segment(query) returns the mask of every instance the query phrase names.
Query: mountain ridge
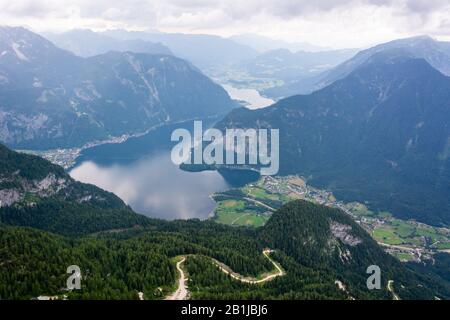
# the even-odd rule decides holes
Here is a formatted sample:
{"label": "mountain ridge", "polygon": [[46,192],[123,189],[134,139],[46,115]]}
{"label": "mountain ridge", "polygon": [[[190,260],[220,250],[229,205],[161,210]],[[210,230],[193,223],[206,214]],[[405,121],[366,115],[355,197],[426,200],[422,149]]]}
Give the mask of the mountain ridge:
{"label": "mountain ridge", "polygon": [[169,48],[160,43],[155,43],[138,39],[132,40],[120,40],[94,32],[88,29],[75,29],[64,33],[44,33],[43,36],[53,42],[56,46],[74,53],[75,54],[82,57],[89,57],[103,54],[111,51],[144,53],[166,55],[173,55]]}
{"label": "mountain ridge", "polygon": [[113,194],[91,185],[83,184],[72,179],[62,168],[36,156],[17,153],[0,144],[0,221],[5,224],[32,227],[65,235],[80,235],[118,228],[129,228],[148,225],[147,219],[133,212],[123,201]]}
{"label": "mountain ridge", "polygon": [[281,87],[270,88],[263,92],[269,96],[284,97],[299,94],[307,94],[325,87],[340,79],[344,78],[361,65],[366,62],[371,56],[384,51],[401,50],[416,58],[423,58],[436,69],[447,75],[450,75],[450,46],[448,42],[437,41],[428,36],[419,36],[409,38],[401,39],[377,45],[368,49],[361,51],[352,58],[342,63],[334,68],[323,73],[310,78],[296,80]]}
{"label": "mountain ridge", "polygon": [[[331,190],[344,200],[368,201],[378,210],[389,210],[403,218],[412,218],[438,225],[450,223],[449,200],[450,190],[444,183],[449,177],[449,161],[448,152],[450,133],[449,123],[450,119],[450,79],[432,67],[425,60],[399,55],[399,50],[386,53],[380,53],[345,78],[309,95],[298,95],[282,100],[270,107],[254,111],[239,109],[233,111],[217,126],[221,128],[233,126],[246,128],[267,127],[280,129],[280,174],[298,173],[310,178],[312,183]],[[371,181],[370,185],[365,184],[367,180]]]}
{"label": "mountain ridge", "polygon": [[0,35],[0,140],[15,148],[30,149],[47,149],[61,147],[76,147],[92,141],[109,139],[111,137],[143,132],[158,124],[224,114],[236,106],[224,89],[205,76],[201,71],[188,62],[173,56],[125,52],[112,52],[87,58],[78,57],[67,51],[58,48],[49,41],[23,28],[2,28]]}

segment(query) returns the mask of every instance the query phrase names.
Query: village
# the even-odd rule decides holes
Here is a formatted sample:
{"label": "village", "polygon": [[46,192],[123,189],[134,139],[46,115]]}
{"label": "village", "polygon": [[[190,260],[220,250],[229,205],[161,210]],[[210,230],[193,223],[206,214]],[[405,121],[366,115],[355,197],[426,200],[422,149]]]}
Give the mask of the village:
{"label": "village", "polygon": [[[255,203],[264,203],[269,204],[275,201],[285,202],[296,199],[301,199],[323,205],[340,209],[349,215],[375,239],[390,254],[405,262],[413,261],[420,262],[426,260],[432,260],[435,253],[442,252],[449,252],[450,246],[450,229],[434,227],[412,220],[405,221],[394,217],[390,212],[372,212],[367,205],[357,202],[346,203],[337,199],[332,192],[310,186],[305,178],[297,176],[263,176],[259,181],[248,185],[241,189],[246,195],[245,200],[251,200]],[[261,215],[267,218],[273,211],[265,210]],[[249,221],[257,221],[257,219],[250,220],[251,213],[244,213]]]}

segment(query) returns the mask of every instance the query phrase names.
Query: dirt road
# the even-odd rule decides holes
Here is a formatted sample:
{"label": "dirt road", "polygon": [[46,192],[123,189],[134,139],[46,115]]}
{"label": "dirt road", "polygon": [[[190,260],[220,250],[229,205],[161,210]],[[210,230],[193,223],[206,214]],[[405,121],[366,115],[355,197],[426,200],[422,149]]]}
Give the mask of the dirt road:
{"label": "dirt road", "polygon": [[218,261],[213,258],[214,263],[218,266],[221,271],[229,275],[233,278],[241,282],[251,284],[260,284],[271,280],[277,277],[283,276],[286,274],[281,267],[274,261],[270,258],[269,254],[274,251],[270,250],[266,250],[262,252],[266,258],[275,266],[276,272],[267,275],[260,279],[245,277],[232,271],[229,267]]}
{"label": "dirt road", "polygon": [[183,270],[180,266],[185,262],[186,258],[184,256],[176,265],[176,267],[178,271],[180,276],[178,280],[178,287],[176,291],[170,296],[165,299],[168,300],[185,300],[187,299],[188,293],[187,289],[186,282],[187,279]]}
{"label": "dirt road", "polygon": [[[268,256],[274,251],[268,249],[263,251],[263,255],[274,265],[275,269],[274,271],[266,275],[260,279],[245,277],[239,274],[232,271],[229,267],[222,263],[212,258],[211,259],[214,264],[218,266],[221,271],[229,275],[233,278],[241,282],[251,284],[260,284],[271,280],[277,277],[284,276],[285,273],[281,266]],[[188,293],[186,282],[187,278],[181,266],[185,261],[187,257],[183,257],[176,265],[176,267],[179,273],[178,286],[177,290],[171,295],[166,298],[166,300],[186,300],[188,297],[189,291]]]}
{"label": "dirt road", "polygon": [[393,286],[394,282],[393,280],[389,280],[388,283],[387,288],[389,292],[393,295],[393,300],[400,300],[400,297],[394,292],[394,288]]}

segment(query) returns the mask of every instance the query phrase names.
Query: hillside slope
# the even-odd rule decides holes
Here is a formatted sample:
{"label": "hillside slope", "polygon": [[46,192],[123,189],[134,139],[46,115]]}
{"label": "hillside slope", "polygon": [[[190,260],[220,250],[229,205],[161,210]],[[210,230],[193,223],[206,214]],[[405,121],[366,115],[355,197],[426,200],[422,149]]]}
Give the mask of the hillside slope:
{"label": "hillside slope", "polygon": [[300,77],[287,83],[280,87],[271,88],[266,90],[265,94],[278,98],[283,97],[287,97],[299,94],[307,94],[325,87],[336,81],[344,78],[364,64],[375,55],[395,50],[401,50],[411,57],[425,60],[434,68],[438,70],[445,75],[450,76],[450,47],[449,42],[438,41],[428,36],[420,36],[404,39],[396,40],[378,45],[368,49],[361,51],[352,58],[340,64],[334,68],[317,75],[306,78]]}
{"label": "hillside slope", "polygon": [[[174,257],[196,255],[199,259],[188,258],[186,262],[190,279],[189,288],[196,299],[390,299],[392,295],[387,288],[388,281],[394,281],[396,293],[403,299],[417,299],[450,298],[450,288],[447,283],[437,282],[435,277],[414,272],[384,252],[372,238],[342,211],[302,201],[295,201],[280,208],[262,229],[235,228],[218,224],[212,221],[164,221],[152,219],[136,214],[117,197],[96,187],[73,181],[62,169],[38,157],[17,153],[0,146],[0,266],[0,299],[27,299],[43,295],[67,295],[72,299],[135,299],[141,291],[147,299],[162,298],[173,286],[176,275]],[[218,261],[237,273],[247,277],[253,277],[273,271],[273,260],[283,268],[283,275],[261,284],[243,283],[226,275],[211,261]],[[80,267],[84,276],[82,291],[64,291],[67,267],[74,264]],[[382,271],[382,289],[373,291],[366,288],[367,275],[366,270],[369,265],[378,265]],[[262,252],[268,249],[274,250],[269,260]]]}
{"label": "hillside slope", "polygon": [[77,235],[93,233],[98,231],[149,225],[148,219],[133,212],[123,201],[113,194],[91,185],[83,184],[75,181],[61,168],[39,157],[17,153],[0,145],[0,223],[19,226],[27,226],[67,235]]}
{"label": "hillside slope", "polygon": [[376,55],[345,78],[321,90],[309,95],[287,98],[270,107],[254,111],[239,109],[232,112],[217,126],[221,128],[280,128],[280,174],[302,174],[313,184],[332,190],[342,200],[366,202],[375,210],[387,210],[400,217],[416,219],[433,224],[450,224],[450,125],[450,79],[431,67],[425,60],[413,58],[401,51],[396,50]]}
{"label": "hillside slope", "polygon": [[169,55],[153,55],[144,53],[112,52],[88,58],[82,58],[54,46],[51,42],[23,28],[0,27],[0,141],[14,148],[29,149],[43,149],[80,146],[87,142],[123,135],[143,132],[156,125],[224,114],[231,110],[235,104],[223,88],[213,82],[190,63]]}

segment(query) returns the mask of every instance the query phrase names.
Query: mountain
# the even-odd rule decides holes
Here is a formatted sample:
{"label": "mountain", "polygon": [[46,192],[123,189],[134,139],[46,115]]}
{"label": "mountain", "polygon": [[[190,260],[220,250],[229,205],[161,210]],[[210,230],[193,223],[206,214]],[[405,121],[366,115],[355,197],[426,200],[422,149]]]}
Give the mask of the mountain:
{"label": "mountain", "polygon": [[235,104],[222,87],[214,83],[190,63],[172,56],[125,52],[111,52],[89,58],[82,58],[58,48],[44,38],[25,29],[2,27],[0,31],[0,141],[16,148],[45,149],[49,148],[78,146],[90,141],[145,131],[151,127],[160,124],[224,114],[233,108]]}
{"label": "mountain", "polygon": [[255,34],[244,34],[240,35],[236,35],[229,38],[238,43],[251,47],[256,50],[260,52],[270,51],[280,49],[286,49],[292,51],[301,51],[312,52],[327,51],[331,50],[330,48],[318,46],[305,42],[289,42],[281,40],[277,40],[267,37]]}
{"label": "mountain", "polygon": [[[384,252],[382,248],[348,215],[339,209],[321,206],[306,201],[298,200],[287,204],[277,211],[263,228],[259,236],[262,242],[269,247],[282,252],[303,266],[310,267],[324,272],[327,270],[335,276],[337,281],[341,281],[349,297],[356,297],[362,299],[370,297],[366,284],[367,275],[366,271],[369,266],[376,265],[382,270],[382,287],[387,289],[388,281],[394,281],[396,294],[404,298],[426,299],[434,296],[431,289],[422,286],[428,279],[406,268],[398,260]],[[389,299],[391,295],[387,290],[382,290],[374,294],[380,298]]]}
{"label": "mountain", "polygon": [[174,55],[189,61],[202,70],[207,70],[219,66],[229,65],[255,57],[259,53],[248,46],[240,44],[228,39],[212,35],[172,33],[158,33],[136,32],[129,32],[122,30],[112,30],[102,33],[108,36],[122,40],[134,40],[138,39],[155,42],[159,42],[165,45],[172,51]]}
{"label": "mountain", "polygon": [[[66,237],[29,228],[0,225],[0,296],[4,299],[28,299],[43,295],[65,297],[72,299],[138,299],[138,292],[143,292],[145,299],[160,299],[170,293],[177,278],[174,257],[187,254],[184,268],[189,274],[188,287],[192,299],[329,299],[392,299],[393,295],[388,288],[389,281],[394,281],[393,291],[403,299],[445,299],[450,297],[450,290],[447,282],[441,283],[415,272],[384,252],[363,230],[341,211],[300,201],[286,205],[276,212],[264,228],[256,230],[223,226],[209,221],[152,221],[151,226],[129,230],[120,230],[80,237]],[[262,253],[265,245],[274,249],[270,257],[283,268],[284,275],[256,286],[235,280],[218,269],[213,259],[221,262],[240,274],[252,276],[269,272],[275,267]],[[74,264],[80,266],[82,277],[82,290],[68,291],[63,289],[67,280],[66,267]],[[366,270],[369,265],[378,265],[381,269],[381,290],[368,290],[366,284],[367,276]]]}
{"label": "mountain", "polygon": [[242,64],[242,66],[251,76],[263,78],[273,78],[285,81],[289,81],[295,79],[309,78],[334,67],[352,57],[357,51],[352,49],[344,50],[313,52],[300,51],[292,52],[286,49],[278,49],[266,52],[259,55],[255,58]]}
{"label": "mountain", "polygon": [[[195,299],[392,299],[392,293],[388,288],[388,281],[394,281],[396,294],[405,299],[450,298],[450,288],[448,281],[438,282],[437,273],[429,277],[413,271],[417,266],[407,267],[388,254],[349,216],[341,210],[302,201],[288,203],[275,212],[264,227],[257,229],[224,226],[211,221],[163,221],[148,218],[135,213],[114,195],[96,187],[73,181],[61,168],[39,157],[18,153],[0,145],[0,298],[5,299],[28,299],[42,295],[65,297],[72,299],[138,299],[138,292],[143,292],[146,299],[160,299],[169,293],[177,279],[174,258],[187,254],[185,267],[189,275],[189,291]],[[235,280],[218,269],[214,261],[219,261],[239,274],[254,277],[273,271],[275,260],[283,271],[280,277],[257,286]],[[67,277],[66,268],[74,264],[80,266],[82,274],[82,290],[68,291],[64,289]],[[371,265],[378,265],[382,271],[381,290],[369,291],[366,286],[367,268]],[[262,253],[267,247],[273,251],[270,260]]]}
{"label": "mountain", "polygon": [[91,185],[83,184],[75,181],[61,168],[41,158],[12,151],[0,144],[0,223],[11,225],[32,227],[67,235],[77,235],[97,232],[106,230],[148,225],[147,218],[136,214],[115,195]]}
{"label": "mountain", "polygon": [[376,54],[343,79],[309,95],[300,95],[285,99],[270,107],[254,111],[239,109],[230,113],[217,127],[252,128],[280,128],[280,174],[300,174],[308,178],[310,183],[332,190],[341,200],[367,202],[370,207],[376,210],[387,210],[402,218],[411,218],[437,225],[450,223],[450,158],[450,79],[432,67],[426,60],[412,57],[400,49]]}
{"label": "mountain", "polygon": [[106,53],[110,51],[114,51],[125,52],[129,51],[137,53],[159,54],[162,55],[172,55],[170,49],[160,43],[155,43],[138,39],[132,40],[119,40],[92,31],[87,29],[79,29],[61,33],[47,33],[43,36],[48,39],[60,48],[67,50],[81,57],[90,57]]}
{"label": "mountain", "polygon": [[360,52],[352,58],[336,67],[317,76],[317,75],[307,78],[299,78],[288,83],[280,87],[268,89],[265,94],[275,97],[287,97],[292,95],[309,93],[322,88],[346,76],[370,59],[374,54],[395,50],[401,50],[412,57],[425,59],[430,65],[444,74],[450,76],[450,42],[437,41],[427,36],[420,36],[411,38],[397,40],[382,44],[376,46]]}

